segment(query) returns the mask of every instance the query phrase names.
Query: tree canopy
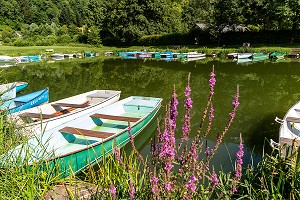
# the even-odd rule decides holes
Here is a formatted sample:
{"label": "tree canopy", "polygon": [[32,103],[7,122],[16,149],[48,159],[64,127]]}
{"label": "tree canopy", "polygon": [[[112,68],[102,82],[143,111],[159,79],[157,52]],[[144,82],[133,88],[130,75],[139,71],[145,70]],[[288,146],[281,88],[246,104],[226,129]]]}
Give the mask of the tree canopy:
{"label": "tree canopy", "polygon": [[[0,31],[2,31],[2,41],[10,37],[14,31],[22,32],[24,37],[41,36],[56,36],[69,35],[71,39],[95,43],[107,39],[128,43],[136,41],[143,36],[150,35],[172,33],[186,33],[197,23],[203,23],[214,28],[216,32],[221,26],[237,24],[249,27],[253,30],[295,30],[299,29],[300,17],[300,0],[185,0],[112,0],[108,1],[100,0],[21,0],[23,1],[12,0],[8,1],[0,0]],[[86,32],[83,31],[84,27],[88,28]]]}

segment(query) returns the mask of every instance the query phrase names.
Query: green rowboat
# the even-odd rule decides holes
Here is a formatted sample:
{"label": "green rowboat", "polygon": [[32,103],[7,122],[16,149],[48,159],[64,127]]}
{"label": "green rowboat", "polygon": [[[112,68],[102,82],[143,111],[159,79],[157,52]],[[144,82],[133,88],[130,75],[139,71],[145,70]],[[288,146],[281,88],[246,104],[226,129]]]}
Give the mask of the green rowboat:
{"label": "green rowboat", "polygon": [[128,131],[128,122],[131,127],[130,133],[134,136],[138,135],[156,116],[161,106],[162,99],[150,97],[132,96],[95,111],[86,114],[66,123],[60,125],[39,135],[32,139],[28,140],[26,144],[20,145],[1,156],[1,164],[10,167],[13,165],[31,165],[38,164],[41,171],[50,172],[56,171],[60,177],[66,177],[74,173],[77,173],[85,168],[98,162],[104,157],[111,153],[115,145],[121,147],[128,143],[130,139]]}

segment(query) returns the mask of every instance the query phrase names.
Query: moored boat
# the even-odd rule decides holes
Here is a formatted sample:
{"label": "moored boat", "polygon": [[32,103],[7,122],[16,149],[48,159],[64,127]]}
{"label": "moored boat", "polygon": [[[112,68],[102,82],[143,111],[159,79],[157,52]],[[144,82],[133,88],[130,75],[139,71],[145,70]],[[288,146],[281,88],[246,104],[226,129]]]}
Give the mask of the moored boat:
{"label": "moored boat", "polygon": [[121,91],[107,90],[94,90],[66,98],[46,104],[45,104],[16,113],[10,115],[10,119],[15,122],[18,126],[24,129],[22,132],[28,135],[35,135],[51,129],[59,125],[67,122],[72,120],[77,117],[101,108],[111,104],[118,101],[120,97]]}
{"label": "moored boat", "polygon": [[138,53],[142,53],[140,52],[124,52],[124,56],[122,56],[126,59],[137,59],[138,55]]}
{"label": "moored boat", "polygon": [[0,106],[0,110],[5,113],[10,114],[17,112],[34,107],[40,105],[49,101],[49,90],[47,87],[46,89],[40,90],[32,93],[17,97],[7,101],[3,102],[4,103]]}
{"label": "moored boat", "polygon": [[142,59],[148,58],[152,58],[152,53],[144,52],[140,52],[137,54],[137,58]]}
{"label": "moored boat", "polygon": [[132,96],[105,107],[86,114],[66,123],[62,124],[35,137],[27,141],[27,143],[20,145],[1,156],[1,164],[10,168],[12,163],[21,162],[17,165],[27,164],[31,165],[40,161],[41,170],[52,170],[57,172],[62,177],[66,177],[73,173],[76,173],[97,162],[107,155],[111,154],[115,145],[121,147],[128,143],[130,139],[129,130],[132,136],[136,136],[156,117],[161,105],[162,98]]}
{"label": "moored boat", "polygon": [[273,51],[275,52],[270,53],[269,58],[274,59],[283,59],[285,57],[286,53],[284,52],[279,52]]}
{"label": "moored boat", "polygon": [[283,119],[276,117],[275,121],[281,124],[279,132],[279,143],[277,143],[272,140],[271,141],[271,145],[281,151],[281,155],[285,156],[289,155],[297,150],[300,145],[300,101],[299,101],[289,109]]}
{"label": "moored boat", "polygon": [[238,54],[239,53],[231,53],[227,54],[227,56],[230,60],[231,59],[237,58]]}
{"label": "moored boat", "polygon": [[53,60],[64,60],[64,54],[56,53],[54,54],[52,54],[51,57]]}
{"label": "moored boat", "polygon": [[206,58],[207,57],[193,57],[189,58],[183,58],[180,60],[188,62],[193,61],[202,60]]}
{"label": "moored boat", "polygon": [[15,83],[6,83],[8,84],[4,84],[0,85],[0,100],[2,101],[6,101],[10,99],[12,99],[16,97],[16,87]]}
{"label": "moored boat", "polygon": [[160,57],[166,59],[172,59],[173,57],[173,53],[169,51],[165,52],[164,52],[160,54]]}
{"label": "moored boat", "polygon": [[16,86],[16,92],[18,93],[19,92],[28,86],[28,83],[26,82],[14,82],[14,83]]}
{"label": "moored boat", "polygon": [[269,59],[269,55],[270,54],[266,53],[260,52],[262,53],[254,53],[252,56],[254,62],[257,61],[261,61]]}
{"label": "moored boat", "polygon": [[252,58],[252,53],[238,53],[237,56],[238,59],[245,59]]}
{"label": "moored boat", "polygon": [[188,52],[187,54],[186,52],[186,57],[189,58],[204,57],[207,55],[203,53],[193,52]]}

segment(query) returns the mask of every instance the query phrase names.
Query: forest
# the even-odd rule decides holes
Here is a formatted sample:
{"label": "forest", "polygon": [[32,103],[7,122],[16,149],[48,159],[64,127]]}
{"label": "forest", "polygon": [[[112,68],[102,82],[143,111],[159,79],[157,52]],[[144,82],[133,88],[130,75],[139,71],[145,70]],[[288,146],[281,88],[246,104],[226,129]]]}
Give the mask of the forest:
{"label": "forest", "polygon": [[111,0],[109,1],[97,0],[10,0],[10,1],[0,0],[0,41],[6,44],[18,46],[41,45],[51,45],[59,43],[86,43],[96,45],[109,42],[114,41],[120,44],[136,44],[141,38],[146,37],[171,34],[187,34],[196,23],[200,23],[205,24],[210,35],[217,37],[220,32],[225,26],[240,25],[248,28],[251,32],[288,30],[296,32],[299,28],[300,12],[300,1],[296,0],[146,0]]}

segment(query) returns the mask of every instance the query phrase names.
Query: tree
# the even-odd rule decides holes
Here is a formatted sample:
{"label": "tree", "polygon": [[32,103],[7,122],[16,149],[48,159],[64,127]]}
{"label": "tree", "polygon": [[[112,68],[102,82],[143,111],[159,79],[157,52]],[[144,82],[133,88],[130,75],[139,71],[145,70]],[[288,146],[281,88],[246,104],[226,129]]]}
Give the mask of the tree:
{"label": "tree", "polygon": [[96,26],[91,26],[93,27],[90,27],[88,34],[88,43],[93,45],[97,45],[101,44],[100,31]]}

